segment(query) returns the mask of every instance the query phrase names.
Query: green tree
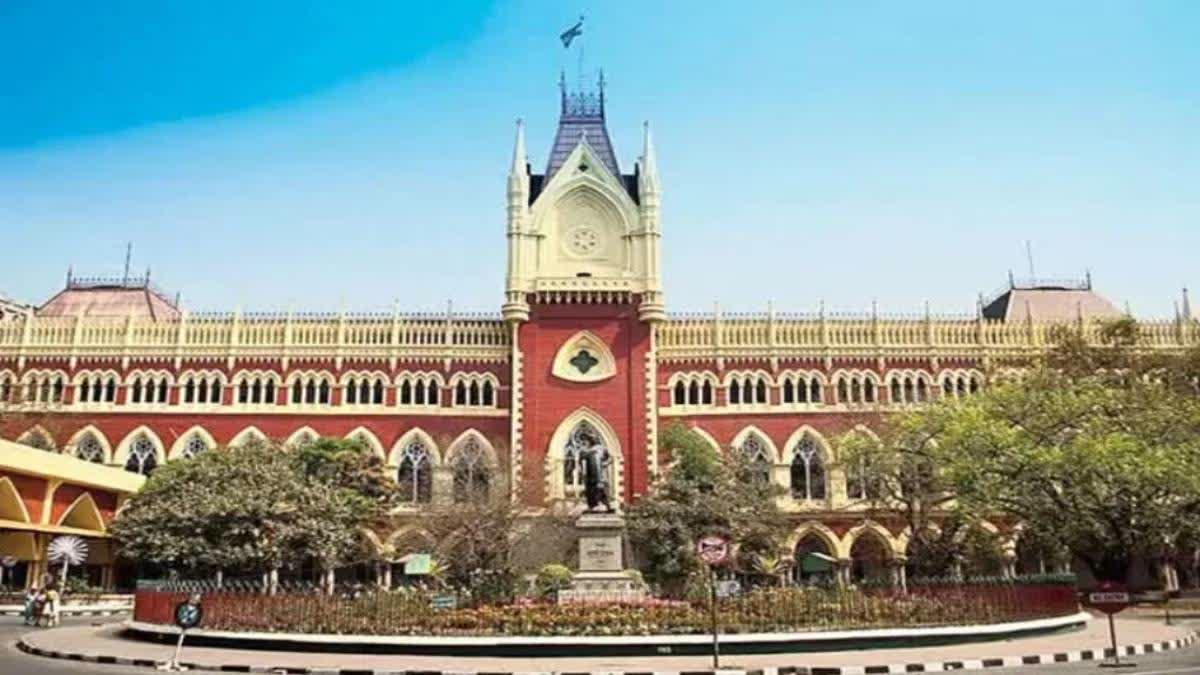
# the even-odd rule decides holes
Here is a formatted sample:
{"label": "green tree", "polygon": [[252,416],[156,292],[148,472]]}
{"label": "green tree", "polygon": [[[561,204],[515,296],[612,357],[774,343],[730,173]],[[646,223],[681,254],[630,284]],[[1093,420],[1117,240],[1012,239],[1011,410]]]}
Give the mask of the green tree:
{"label": "green tree", "polygon": [[302,473],[311,480],[328,485],[342,492],[344,498],[353,503],[354,508],[365,517],[376,518],[384,516],[399,503],[399,489],[394,479],[387,473],[385,463],[369,446],[359,440],[322,437],[314,442],[300,446],[295,452],[295,460]]}
{"label": "green tree", "polygon": [[[964,504],[956,500],[954,490],[941,466],[943,454],[939,445],[945,432],[946,416],[924,408],[910,414],[903,414],[889,418],[876,435],[852,431],[839,438],[839,467],[848,475],[855,476],[864,486],[868,515],[883,519],[899,518],[910,534],[906,553],[908,569],[914,578],[944,577],[966,564],[967,572],[994,566],[999,546],[996,537],[979,528],[980,519],[1002,515],[973,503]],[[932,404],[944,407],[956,405],[952,400]]]}
{"label": "green tree", "polygon": [[739,558],[751,564],[755,557],[777,555],[787,528],[787,520],[776,504],[782,490],[773,484],[744,479],[752,473],[739,453],[717,454],[702,436],[675,422],[661,430],[659,446],[674,460],[673,466],[648,494],[637,501],[628,510],[628,528],[631,540],[642,559],[643,570],[648,580],[670,595],[682,595],[688,577],[702,568],[695,554],[695,543],[700,537],[710,534],[724,535],[737,545]]}
{"label": "green tree", "polygon": [[112,533],[124,558],[153,562],[188,574],[208,573],[219,569],[241,574],[299,566],[311,560],[328,569],[354,556],[359,548],[359,534],[368,517],[357,508],[359,499],[348,498],[347,492],[321,480],[313,480],[301,471],[293,451],[264,444],[205,452],[192,460],[171,462],[157,469],[139,493],[130,499],[112,525]]}
{"label": "green tree", "polygon": [[1099,579],[1127,580],[1133,561],[1171,554],[1192,538],[1200,508],[1200,403],[1195,396],[1200,352],[1150,349],[1142,342],[1139,326],[1127,317],[1083,332],[1079,327],[1061,327],[1052,332],[1053,345],[1044,356],[1019,364],[1024,374],[1016,381],[996,383],[969,399],[949,400],[890,416],[880,439],[846,439],[843,461],[864,469],[879,482],[879,504],[900,512],[916,534],[909,554],[931,571],[973,554],[984,559],[995,554],[995,544],[973,527],[980,517],[1003,518],[1020,525],[1034,547],[1052,555],[1061,549],[1084,562]]}

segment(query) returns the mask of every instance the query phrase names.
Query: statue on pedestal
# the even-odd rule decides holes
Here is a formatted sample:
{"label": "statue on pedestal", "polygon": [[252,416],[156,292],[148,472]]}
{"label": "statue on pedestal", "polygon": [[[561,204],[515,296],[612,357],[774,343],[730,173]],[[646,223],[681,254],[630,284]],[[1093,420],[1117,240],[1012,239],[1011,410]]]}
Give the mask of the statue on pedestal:
{"label": "statue on pedestal", "polygon": [[613,514],[614,510],[610,502],[610,477],[612,458],[607,448],[603,443],[597,442],[579,452],[583,471],[584,494],[588,512],[594,512],[602,504],[606,512]]}

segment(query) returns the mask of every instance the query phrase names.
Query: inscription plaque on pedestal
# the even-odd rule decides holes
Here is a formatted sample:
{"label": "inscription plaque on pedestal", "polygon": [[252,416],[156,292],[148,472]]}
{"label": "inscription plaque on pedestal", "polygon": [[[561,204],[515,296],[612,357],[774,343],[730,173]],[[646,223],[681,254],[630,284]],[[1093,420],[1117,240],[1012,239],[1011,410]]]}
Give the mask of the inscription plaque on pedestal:
{"label": "inscription plaque on pedestal", "polygon": [[615,514],[585,513],[576,522],[579,550],[579,569],[573,577],[572,588],[559,592],[559,602],[580,601],[613,600],[634,601],[644,596],[645,591],[641,584],[625,571],[623,553],[625,522],[622,516]]}

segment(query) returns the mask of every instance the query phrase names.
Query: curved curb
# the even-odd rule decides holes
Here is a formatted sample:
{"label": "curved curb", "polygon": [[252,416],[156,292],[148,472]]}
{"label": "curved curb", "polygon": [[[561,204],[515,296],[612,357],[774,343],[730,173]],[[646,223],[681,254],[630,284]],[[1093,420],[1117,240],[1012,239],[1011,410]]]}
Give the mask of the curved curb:
{"label": "curved curb", "polygon": [[[269,651],[388,655],[475,657],[619,657],[704,656],[711,652],[711,636],[705,634],[608,636],[431,636],[283,633],[197,629],[188,631],[189,643],[196,646]],[[954,626],[879,628],[772,633],[733,633],[721,635],[721,651],[727,654],[791,654],[960,645],[1065,632],[1081,628],[1093,618],[1086,611],[1064,616],[998,623]],[[152,642],[173,644],[180,633],[177,627],[126,620],[124,626],[127,636]]]}
{"label": "curved curb", "polygon": [[[1112,657],[1114,650],[1107,648],[1102,650],[1085,650],[1034,655],[938,662],[928,662],[862,666],[822,667],[788,666],[745,670],[741,669],[671,671],[654,671],[653,675],[866,675],[900,673],[974,670],[1095,661]],[[200,671],[274,673],[292,673],[306,675],[398,675],[408,671],[360,669],[329,669],[286,666],[257,666],[238,664],[210,664],[182,662],[181,667]],[[22,636],[17,645],[22,652],[35,656],[102,664],[157,668],[166,663],[145,659],[133,659],[114,656],[84,654],[41,649],[26,642],[26,636]],[[1198,634],[1193,632],[1174,640],[1118,646],[1120,656],[1133,656],[1168,651],[1196,644]],[[626,671],[622,673],[607,670],[596,671],[594,675],[651,675],[646,671]],[[420,671],[421,675],[473,675],[462,671]],[[550,671],[527,673],[504,673],[488,671],[487,675],[551,675]],[[593,675],[585,672],[572,671],[570,675]]]}

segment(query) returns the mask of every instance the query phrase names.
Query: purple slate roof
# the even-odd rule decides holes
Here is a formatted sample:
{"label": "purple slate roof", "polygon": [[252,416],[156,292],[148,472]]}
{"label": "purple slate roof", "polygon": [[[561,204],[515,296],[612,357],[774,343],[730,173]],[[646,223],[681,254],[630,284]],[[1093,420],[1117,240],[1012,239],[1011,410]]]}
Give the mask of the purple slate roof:
{"label": "purple slate roof", "polygon": [[546,173],[548,181],[563,164],[571,152],[584,136],[591,149],[613,176],[620,177],[620,171],[603,116],[569,116],[564,114],[560,119],[555,139],[550,153]]}
{"label": "purple slate roof", "polygon": [[550,181],[582,139],[609,172],[621,182],[634,200],[638,200],[636,180],[634,176],[622,176],[606,125],[604,107],[603,81],[598,94],[580,93],[568,93],[564,81],[561,99],[560,118],[554,141],[549,154],[545,174],[531,174],[530,204],[536,199],[544,185]]}

